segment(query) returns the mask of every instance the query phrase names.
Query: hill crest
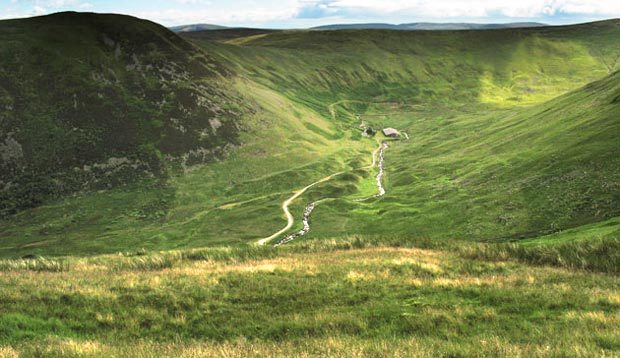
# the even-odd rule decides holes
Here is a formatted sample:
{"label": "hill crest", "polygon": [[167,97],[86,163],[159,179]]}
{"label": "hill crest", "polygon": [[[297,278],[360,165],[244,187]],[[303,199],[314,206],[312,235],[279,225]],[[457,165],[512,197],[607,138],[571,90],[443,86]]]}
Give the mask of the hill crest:
{"label": "hill crest", "polygon": [[476,23],[442,23],[420,22],[414,23],[395,24],[383,23],[369,23],[347,24],[338,24],[319,26],[310,28],[314,30],[329,30],[352,29],[381,29],[404,30],[484,30],[491,29],[514,28],[518,28],[541,27],[548,26],[547,24],[532,22],[504,23],[492,23],[488,24]]}

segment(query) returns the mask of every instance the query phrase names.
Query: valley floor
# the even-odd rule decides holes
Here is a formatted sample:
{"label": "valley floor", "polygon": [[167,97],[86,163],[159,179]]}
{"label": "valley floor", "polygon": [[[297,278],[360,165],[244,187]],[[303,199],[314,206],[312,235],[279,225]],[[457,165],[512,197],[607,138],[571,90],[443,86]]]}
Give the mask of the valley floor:
{"label": "valley floor", "polygon": [[[287,219],[287,224],[283,229],[268,237],[258,241],[258,245],[265,245],[276,239],[288,231],[294,224],[295,220],[289,209],[289,207],[293,201],[303,195],[309,189],[315,186],[328,181],[335,177],[345,172],[338,172],[314,182],[303,188],[298,190],[289,198],[282,203],[282,207]],[[372,198],[376,198],[385,195],[385,190],[382,183],[382,178],[384,174],[384,152],[389,147],[387,143],[377,140],[379,146],[376,150],[372,152],[372,162],[366,169],[374,169],[376,164],[378,168],[378,173],[375,178],[378,190],[378,194],[369,197],[356,199],[353,201],[362,202]],[[309,222],[311,213],[318,203],[336,198],[321,198],[320,200],[309,203],[304,211],[303,220],[303,229],[298,232],[291,234],[276,242],[275,246],[279,246],[290,242],[297,238],[307,234],[310,230]]]}

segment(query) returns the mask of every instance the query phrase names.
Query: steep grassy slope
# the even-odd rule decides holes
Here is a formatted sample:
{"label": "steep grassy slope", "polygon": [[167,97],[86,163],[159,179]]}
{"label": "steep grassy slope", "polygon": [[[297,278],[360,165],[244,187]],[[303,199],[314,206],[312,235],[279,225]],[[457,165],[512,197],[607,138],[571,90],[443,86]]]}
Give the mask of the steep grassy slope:
{"label": "steep grassy slope", "polygon": [[[344,175],[314,187],[292,205],[298,228],[305,204],[316,199],[333,198],[315,209],[311,236],[324,238],[354,234],[382,237],[416,237],[503,240],[533,237],[604,220],[618,215],[617,123],[618,74],[569,95],[540,105],[547,99],[607,74],[614,68],[619,22],[613,21],[573,27],[520,30],[410,33],[385,31],[231,33],[216,40],[199,32],[185,36],[203,49],[202,53],[184,42],[197,55],[199,64],[227,64],[205,82],[227,93],[238,93],[257,105],[251,110],[242,109],[244,133],[215,137],[244,145],[233,152],[230,158],[171,178],[165,186],[140,184],[108,192],[92,193],[53,201],[3,221],[0,231],[0,255],[12,257],[30,254],[89,254],[146,249],[168,249],[254,242],[277,231],[286,224],[279,205],[295,191],[329,174],[344,171]],[[356,114],[376,129],[387,125],[409,130],[412,140],[393,143],[386,156],[388,196],[358,204],[350,199],[372,195],[376,191],[370,154],[377,146],[375,139],[362,139]],[[162,153],[166,136],[149,147]],[[170,143],[188,143],[184,138],[170,137]],[[236,106],[238,100],[233,97],[227,106]]]}
{"label": "steep grassy slope", "polygon": [[620,49],[617,39],[620,35],[620,22],[615,20],[581,26],[532,29],[511,29],[491,31],[399,31],[377,30],[315,31],[284,31],[256,35],[240,33],[241,37],[227,41],[228,45],[214,43],[213,32],[202,32],[183,35],[230,63],[238,64],[237,70],[282,92],[295,96],[296,100],[313,105],[318,110],[325,110],[325,105],[342,99],[380,102],[387,101],[411,103],[458,105],[466,103],[486,103],[496,106],[506,107],[539,103],[597,79],[617,69]]}
{"label": "steep grassy slope", "polygon": [[10,214],[22,208],[36,206],[52,198],[61,196],[86,188],[107,188],[149,177],[166,178],[167,172],[164,156],[184,165],[212,160],[226,152],[228,146],[239,144],[238,132],[244,125],[239,119],[243,114],[252,112],[253,103],[233,89],[226,78],[231,73],[203,52],[157,24],[124,16],[64,13],[38,18],[0,22],[0,155],[0,215]]}
{"label": "steep grassy slope", "polygon": [[[49,193],[25,204],[38,206],[0,219],[0,258],[0,280],[0,357],[107,357],[264,356],[311,357],[614,356],[619,354],[620,264],[620,72],[613,73],[618,51],[618,21],[555,29],[409,33],[381,31],[238,33],[212,39],[191,35],[194,46],[157,25],[124,17],[66,14],[48,18],[0,22],[0,55],[0,99],[2,175],[15,175],[28,167]],[[302,187],[336,172],[341,174],[306,191],[291,207],[298,231],[306,203],[326,198],[314,209],[309,235],[282,247],[257,247],[256,241],[280,230],[286,223],[280,204]],[[390,126],[409,132],[409,140],[390,140],[384,159],[386,195],[361,202],[353,200],[377,193],[371,154],[385,137],[362,138],[360,121],[375,129]],[[85,179],[106,177],[117,161],[133,174],[146,170],[147,181],[124,176],[100,182],[106,191],[85,191],[51,200],[52,196],[83,187],[85,171],[102,170]],[[222,147],[236,145],[224,160],[208,161]],[[23,54],[14,39],[20,39],[32,55]],[[173,163],[186,170],[172,175]],[[12,198],[29,198],[15,190]],[[205,159],[207,165],[187,166]],[[12,183],[4,191],[21,189]]]}
{"label": "steep grassy slope", "polygon": [[620,134],[620,72],[552,101],[526,109],[464,113],[447,110],[432,110],[365,118],[371,124],[376,122],[409,130],[411,140],[394,142],[386,155],[387,195],[379,201],[362,205],[345,200],[337,201],[318,208],[314,213],[315,229],[311,234],[330,238],[334,233],[440,237],[494,240],[510,240],[539,236],[620,216],[620,148],[618,138]]}
{"label": "steep grassy slope", "polygon": [[227,159],[191,169],[183,175],[172,176],[164,188],[139,184],[104,192],[86,193],[47,203],[34,210],[22,212],[4,220],[0,230],[0,255],[14,257],[28,254],[55,255],[109,253],[143,248],[161,249],[247,243],[268,235],[284,226],[279,205],[293,191],[333,172],[360,167],[370,161],[370,153],[376,144],[351,140],[340,133],[325,119],[302,107],[296,106],[277,94],[248,82],[239,82],[237,88],[242,92],[250,92],[262,107],[262,111],[253,116],[243,118],[250,127],[239,136],[243,146],[234,150]]}
{"label": "steep grassy slope", "polygon": [[134,256],[110,256],[58,261],[0,261],[0,354],[46,357],[201,357],[206,356],[259,357],[490,357],[567,357],[615,356],[619,353],[620,301],[617,277],[526,265],[507,260],[488,261],[468,258],[475,245],[443,242],[446,250],[384,247],[366,247],[366,242],[360,239],[337,242],[308,242],[302,247],[279,248],[212,249]]}
{"label": "steep grassy slope", "polygon": [[[8,170],[1,173],[17,182],[5,186],[3,201],[6,214],[28,205],[38,206],[3,220],[0,229],[2,255],[45,254],[89,254],[120,251],[129,248],[171,248],[246,241],[269,233],[281,225],[279,200],[309,180],[368,161],[373,144],[350,141],[340,129],[315,113],[250,80],[241,79],[210,56],[157,25],[126,17],[77,14],[60,14],[49,17],[3,22],[7,38],[22,36],[24,44],[50,57],[50,62],[63,67],[68,76],[56,72],[42,73],[41,77],[58,79],[59,88],[32,89],[31,100],[42,108],[32,113],[21,107],[6,106],[4,126],[3,164]],[[38,68],[28,63],[16,73],[2,72],[15,85],[3,93],[6,101],[26,101],[29,97],[23,92],[40,83],[16,83],[23,71],[34,71]],[[75,79],[75,90],[68,99],[63,97],[65,77]],[[105,188],[114,190],[96,192],[82,191],[74,196],[51,200],[75,189]],[[228,159],[200,169],[189,165],[223,157],[224,151]],[[47,141],[48,132],[36,130],[50,127],[59,138]],[[71,141],[80,133],[93,139],[87,143]],[[167,96],[163,102],[152,102],[146,94]],[[184,175],[169,175],[170,170],[180,166],[185,170]],[[57,96],[57,102],[50,102],[46,94]],[[152,161],[141,165],[146,154]],[[81,102],[82,96],[90,98],[93,102]],[[7,43],[7,49],[16,45],[16,41]],[[20,177],[30,172],[30,180]],[[230,151],[230,145],[243,145]],[[142,175],[148,180],[136,181]],[[146,164],[157,166],[158,172]]]}

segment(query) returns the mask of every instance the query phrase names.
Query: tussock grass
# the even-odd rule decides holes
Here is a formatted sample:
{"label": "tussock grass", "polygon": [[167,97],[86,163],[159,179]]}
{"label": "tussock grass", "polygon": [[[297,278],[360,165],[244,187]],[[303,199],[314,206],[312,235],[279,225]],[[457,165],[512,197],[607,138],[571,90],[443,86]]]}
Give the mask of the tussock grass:
{"label": "tussock grass", "polygon": [[467,245],[469,244],[454,240],[436,240],[426,237],[402,237],[396,236],[374,235],[365,236],[359,235],[353,235],[351,236],[328,239],[318,239],[300,240],[279,248],[288,252],[301,253],[315,253],[335,251],[341,251],[376,248],[416,248],[434,250],[446,250],[455,249],[461,245]]}
{"label": "tussock grass", "polygon": [[122,271],[126,270],[135,271],[153,271],[171,268],[176,264],[179,263],[182,258],[180,253],[176,252],[167,252],[165,253],[153,254],[137,256],[120,259],[115,261],[111,268],[117,271]]}
{"label": "tussock grass", "polygon": [[[326,357],[341,358],[353,358],[382,357],[405,358],[468,357],[478,358],[495,357],[512,357],[516,358],[535,357],[591,357],[593,352],[590,347],[569,343],[562,349],[545,345],[536,345],[525,343],[510,343],[503,339],[482,337],[479,342],[468,344],[459,344],[436,340],[405,339],[363,340],[338,335],[327,339],[309,339],[293,342],[272,342],[254,341],[240,338],[230,342],[193,342],[159,343],[146,341],[133,344],[103,344],[99,342],[50,339],[31,346],[21,344],[17,350],[9,348],[5,356],[0,354],[1,358],[18,358],[18,351],[22,356],[51,358],[62,357],[111,358],[122,357],[149,358],[178,357],[191,358],[214,357],[239,358],[258,357],[322,358]],[[594,352],[604,356],[604,351],[594,348]],[[442,346],[442,352],[435,349],[438,345]]]}
{"label": "tussock grass", "polygon": [[[251,245],[235,247],[211,248],[153,253],[144,250],[113,256],[105,256],[88,259],[85,262],[114,271],[156,271],[181,266],[191,262],[238,264],[259,260],[272,259],[285,255],[298,254],[316,254],[329,252],[383,248],[415,248],[458,253],[463,258],[488,261],[502,261],[515,260],[534,265],[553,266],[577,270],[620,274],[620,239],[616,237],[593,238],[549,244],[539,243],[532,245],[524,245],[520,243],[476,243],[453,240],[436,240],[422,237],[414,238],[375,236],[351,236],[347,238],[303,240],[279,248]],[[45,272],[65,272],[82,260],[67,257],[60,259],[39,258],[31,259],[0,260],[0,272],[26,271]]]}
{"label": "tussock grass", "polygon": [[465,258],[470,259],[489,261],[500,261],[517,260],[524,263],[542,266],[554,266],[574,270],[581,270],[614,274],[620,273],[620,239],[617,235],[609,237],[589,238],[585,240],[576,240],[547,243],[539,239],[537,243],[528,245],[517,242],[505,243],[489,243],[467,242],[456,240],[435,240],[423,237],[417,238],[391,237],[377,236],[373,237],[355,236],[345,238],[322,240],[313,240],[301,241],[284,249],[291,252],[304,253],[313,253],[344,250],[378,248],[416,248],[454,252]]}
{"label": "tussock grass", "polygon": [[64,272],[70,270],[70,265],[66,260],[62,259],[34,258],[36,259],[26,259],[4,260],[0,260],[0,272],[24,271],[47,272]]}
{"label": "tussock grass", "polygon": [[[538,356],[542,357],[581,356],[613,356],[620,352],[613,339],[620,334],[620,297],[615,276],[521,263],[504,256],[499,260],[445,251],[414,248],[414,241],[399,243],[401,247],[380,246],[381,240],[353,237],[343,240],[311,241],[307,243],[277,248],[249,248],[245,250],[200,249],[192,252],[150,253],[140,256],[113,255],[83,259],[68,259],[73,265],[72,270],[63,272],[0,272],[0,310],[11,312],[0,316],[0,346],[7,355],[49,357],[203,357],[215,356],[244,357],[381,357]],[[122,275],[103,274],[122,266]]]}
{"label": "tussock grass", "polygon": [[[549,244],[541,243],[526,245],[519,243],[479,243],[456,240],[436,240],[422,237],[414,238],[375,236],[351,236],[343,238],[303,240],[281,247],[247,245],[238,247],[209,248],[153,253],[142,251],[137,254],[127,254],[107,259],[93,258],[90,262],[100,264],[113,271],[155,271],[184,265],[190,262],[205,262],[215,264],[240,264],[260,260],[274,259],[283,255],[302,254],[316,254],[340,251],[371,249],[413,248],[457,253],[462,257],[468,259],[499,262],[503,261],[516,260],[524,263],[542,266],[554,266],[574,270],[581,270],[614,274],[620,273],[620,238],[616,237],[590,238],[586,240],[576,240]],[[36,260],[0,260],[0,270],[9,271],[13,270],[54,271],[66,270],[70,266],[66,260],[62,261],[40,259]]]}
{"label": "tussock grass", "polygon": [[247,245],[247,246],[227,248],[213,248],[182,251],[181,256],[184,260],[196,261],[221,262],[239,263],[254,260],[272,258],[277,256],[278,250],[270,246],[261,246]]}
{"label": "tussock grass", "polygon": [[500,261],[514,259],[530,264],[541,265],[549,265],[567,268],[617,274],[620,273],[620,238],[602,238],[585,240],[564,242],[550,245],[541,244],[533,245],[523,245],[519,243],[481,244],[464,246],[459,251],[462,256],[471,259],[494,260]]}
{"label": "tussock grass", "polygon": [[378,236],[374,237],[352,236],[347,238],[323,240],[314,240],[302,241],[284,249],[299,253],[313,253],[344,250],[378,248],[416,248],[454,252],[465,258],[470,259],[489,261],[501,261],[516,260],[524,263],[542,266],[554,266],[574,270],[581,270],[614,274],[620,273],[620,239],[616,236],[611,237],[589,238],[585,240],[577,240],[548,244],[543,242],[527,245],[518,242],[508,243],[475,243],[456,240],[434,240],[427,238],[411,238]]}

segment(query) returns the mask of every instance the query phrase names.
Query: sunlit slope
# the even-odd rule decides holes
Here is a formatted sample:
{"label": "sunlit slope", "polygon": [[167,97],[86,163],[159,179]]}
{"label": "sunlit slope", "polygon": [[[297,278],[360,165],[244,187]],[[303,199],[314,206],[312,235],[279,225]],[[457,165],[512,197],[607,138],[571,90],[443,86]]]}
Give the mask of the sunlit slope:
{"label": "sunlit slope", "polygon": [[567,357],[614,356],[619,350],[620,299],[617,276],[527,265],[496,257],[486,261],[474,257],[479,244],[453,243],[445,251],[402,247],[367,247],[363,240],[317,241],[294,247],[226,249],[220,248],[153,254],[115,255],[59,260],[0,261],[0,353],[9,356],[41,356],[120,357],[140,355],[146,357],[352,357],[457,357],[505,356]]}
{"label": "sunlit slope", "polygon": [[[358,133],[353,141],[328,120],[302,106],[296,105],[275,92],[247,81],[239,81],[234,87],[241,93],[251,95],[261,108],[255,115],[243,117],[248,128],[239,135],[241,146],[232,151],[227,158],[207,165],[190,168],[184,174],[171,176],[164,187],[140,183],[107,191],[82,193],[78,195],[46,203],[33,210],[27,210],[0,221],[0,257],[20,257],[27,254],[48,255],[87,255],[142,249],[157,250],[222,245],[238,245],[252,243],[281,229],[287,223],[279,206],[292,192],[334,172],[362,167],[370,163],[370,153],[377,144],[361,141]],[[353,178],[359,182],[371,174],[363,170]],[[355,187],[350,187],[348,192],[355,192]]]}
{"label": "sunlit slope", "polygon": [[445,109],[379,117],[378,121],[409,130],[411,140],[394,143],[386,155],[387,195],[379,201],[361,206],[344,200],[316,209],[314,235],[331,236],[337,231],[372,235],[399,236],[449,237],[484,240],[507,240],[534,237],[609,219],[620,214],[620,72],[549,102],[526,109],[465,113]]}
{"label": "sunlit slope", "polygon": [[[101,192],[82,192],[74,197],[45,201],[36,208],[2,220],[0,228],[0,257],[17,257],[29,254],[56,255],[81,255],[142,249],[157,250],[220,245],[242,245],[269,236],[287,224],[280,204],[297,190],[338,171],[347,173],[311,189],[291,206],[299,230],[303,208],[312,200],[332,198],[316,207],[309,237],[329,238],[352,235],[408,238],[506,240],[540,236],[585,224],[601,222],[619,214],[617,192],[618,74],[554,100],[543,101],[606,75],[613,69],[618,23],[613,21],[573,27],[523,30],[440,32],[347,31],[339,32],[271,32],[233,38],[224,43],[193,35],[193,45],[172,36],[197,56],[183,66],[219,64],[217,75],[202,77],[201,85],[235,96],[207,97],[237,114],[230,122],[239,124],[238,131],[212,132],[200,140],[229,141],[236,146],[204,167],[185,166],[185,172],[166,172],[167,181],[152,180]],[[387,197],[360,203],[351,200],[376,193],[370,153],[378,146],[375,139],[361,138],[357,113],[373,128],[390,126],[409,131],[411,140],[392,143],[385,160]],[[167,159],[161,143],[185,145],[189,142],[166,134],[169,123],[164,121],[163,139],[150,130],[147,145],[138,146]],[[197,116],[196,121],[213,129],[210,116]],[[126,112],[138,119],[153,119],[133,110]],[[193,84],[181,81],[173,93]],[[128,71],[120,62],[119,71]]]}
{"label": "sunlit slope", "polygon": [[[159,25],[125,16],[68,13],[39,18],[0,22],[0,35],[8,39],[0,48],[5,66],[0,71],[1,131],[0,146],[3,161],[1,202],[8,217],[0,222],[0,249],[3,255],[17,257],[26,254],[91,254],[143,247],[157,249],[245,242],[267,235],[281,228],[279,205],[282,198],[306,183],[369,159],[374,143],[350,142],[342,128],[304,106],[294,103],[270,89],[238,76],[212,57]],[[191,166],[209,161],[207,168]],[[38,54],[29,58],[24,54],[32,50]],[[13,62],[22,57],[24,61],[19,65]],[[23,210],[29,206],[36,206],[35,210]]]}
{"label": "sunlit slope", "polygon": [[455,104],[482,102],[504,107],[542,102],[604,76],[617,68],[620,51],[620,22],[615,20],[578,26],[484,31],[401,31],[373,30],[313,31],[283,31],[256,35],[240,33],[238,38],[218,43],[221,39],[212,31],[183,35],[231,64],[237,64],[237,69],[286,93],[294,94],[298,100],[315,104],[335,102],[340,99]]}

